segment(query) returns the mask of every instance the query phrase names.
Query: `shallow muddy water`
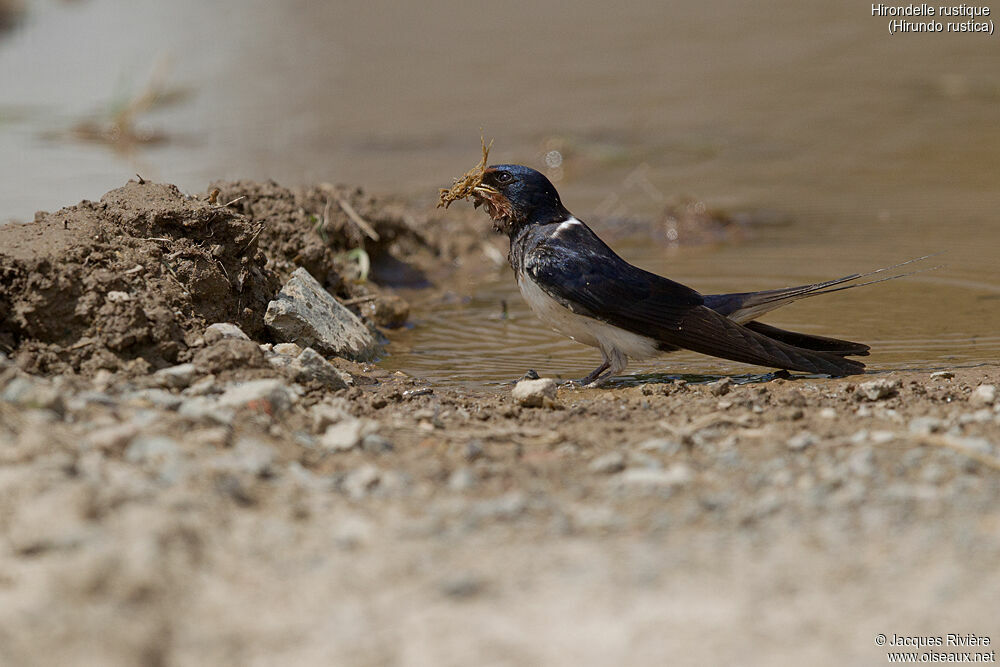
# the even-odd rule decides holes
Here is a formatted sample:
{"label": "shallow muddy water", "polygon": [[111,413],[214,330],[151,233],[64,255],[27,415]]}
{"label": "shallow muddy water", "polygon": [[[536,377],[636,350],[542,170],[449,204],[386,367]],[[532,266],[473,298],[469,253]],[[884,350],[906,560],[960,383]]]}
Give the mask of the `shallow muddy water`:
{"label": "shallow muddy water", "polygon": [[[569,208],[582,219],[653,218],[674,198],[688,195],[731,210],[763,208],[779,212],[790,224],[762,229],[747,243],[675,249],[634,239],[614,243],[626,258],[706,292],[770,288],[816,281],[939,252],[939,271],[796,304],[768,319],[775,324],[864,341],[872,345],[871,368],[923,368],[991,362],[1000,357],[1000,81],[995,38],[981,34],[888,35],[885,19],[871,16],[868,7],[782,1],[752,6],[727,0],[680,6],[642,0],[624,9],[590,1],[567,6],[517,2],[483,8],[456,2],[423,3],[419,9],[394,3],[220,2],[90,2],[29,2],[25,22],[0,37],[0,219],[20,219],[100,194],[137,173],[195,192],[219,178],[273,178],[283,183],[348,182],[431,206],[437,189],[465,170],[478,156],[479,129],[496,138],[495,159],[547,167]],[[397,336],[387,365],[442,383],[489,383],[513,379],[528,370],[577,378],[598,364],[597,353],[544,330],[525,309],[508,272],[480,284],[450,286],[458,298],[442,304],[437,293],[412,293],[414,328]],[[630,372],[745,373],[750,368],[685,353],[632,367]],[[132,102],[129,129],[158,142],[86,141],[80,123],[105,127]],[[150,88],[159,95],[148,105],[136,104]],[[503,300],[509,304],[509,319],[496,318]]]}

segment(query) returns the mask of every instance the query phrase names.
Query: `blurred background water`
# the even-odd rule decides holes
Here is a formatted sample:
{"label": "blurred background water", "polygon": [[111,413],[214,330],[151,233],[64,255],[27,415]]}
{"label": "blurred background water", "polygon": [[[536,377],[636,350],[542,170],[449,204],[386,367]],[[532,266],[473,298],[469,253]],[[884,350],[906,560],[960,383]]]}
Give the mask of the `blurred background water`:
{"label": "blurred background water", "polygon": [[[132,0],[2,0],[10,18],[0,40],[0,220],[30,220],[34,213],[97,197],[134,175],[172,182],[193,194],[218,178],[274,179],[284,184],[342,181],[432,206],[436,191],[476,161],[480,128],[497,140],[491,158],[541,167],[555,180],[568,207],[584,220],[654,219],[672,199],[685,195],[729,210],[774,210],[787,224],[764,227],[747,242],[674,249],[635,240],[615,244],[629,260],[708,292],[779,287],[852,273],[939,251],[942,269],[908,279],[797,304],[768,319],[775,324],[869,342],[874,368],[927,368],[992,362],[1000,356],[1000,62],[997,38],[984,34],[888,34],[888,18],[871,16],[870,6],[811,1],[667,3],[639,0],[620,7],[602,2],[549,3],[367,2]],[[461,291],[467,298],[448,305],[417,303],[414,328],[397,338],[401,346],[384,364],[445,382],[497,382],[531,369],[579,377],[598,363],[598,354],[538,328],[508,275]],[[749,367],[683,354],[635,370],[744,373]],[[510,304],[509,320],[490,319],[504,299]]]}

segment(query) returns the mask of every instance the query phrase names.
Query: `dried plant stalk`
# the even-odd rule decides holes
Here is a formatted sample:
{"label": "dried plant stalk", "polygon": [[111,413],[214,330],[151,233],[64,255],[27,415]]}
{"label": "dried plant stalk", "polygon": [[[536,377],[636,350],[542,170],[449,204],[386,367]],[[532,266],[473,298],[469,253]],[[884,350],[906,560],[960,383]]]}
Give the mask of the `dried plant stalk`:
{"label": "dried plant stalk", "polygon": [[452,187],[448,189],[441,188],[438,206],[448,208],[453,201],[467,198],[473,195],[473,189],[481,183],[488,161],[488,155],[493,143],[493,139],[488,146],[481,135],[482,151],[482,157],[480,162],[474,167],[465,173],[460,179],[456,179]]}

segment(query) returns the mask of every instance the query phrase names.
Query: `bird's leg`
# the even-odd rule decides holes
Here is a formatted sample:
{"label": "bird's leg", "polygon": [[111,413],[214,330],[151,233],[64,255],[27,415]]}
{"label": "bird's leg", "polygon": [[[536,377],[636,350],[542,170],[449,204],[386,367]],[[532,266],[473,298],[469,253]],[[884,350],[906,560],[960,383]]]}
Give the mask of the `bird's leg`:
{"label": "bird's leg", "polygon": [[600,386],[604,379],[620,374],[626,367],[628,362],[627,357],[624,353],[619,350],[613,348],[609,350],[602,349],[603,363],[589,375],[579,381],[581,386]]}
{"label": "bird's leg", "polygon": [[577,381],[576,382],[581,386],[586,386],[594,383],[603,372],[609,368],[610,362],[605,358],[602,364],[592,372],[585,377]]}

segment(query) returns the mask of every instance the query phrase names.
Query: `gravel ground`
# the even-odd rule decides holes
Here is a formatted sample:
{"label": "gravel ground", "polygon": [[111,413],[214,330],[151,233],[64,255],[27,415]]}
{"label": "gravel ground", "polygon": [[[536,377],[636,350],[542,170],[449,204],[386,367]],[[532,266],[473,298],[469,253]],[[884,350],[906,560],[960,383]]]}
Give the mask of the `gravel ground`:
{"label": "gravel ground", "polygon": [[[10,313],[0,334],[9,350],[0,363],[0,665],[445,665],[876,664],[887,659],[875,636],[969,634],[1000,640],[996,617],[1000,552],[1000,365],[941,372],[890,372],[846,379],[789,378],[740,385],[730,379],[583,390],[542,381],[496,390],[458,390],[274,340],[254,313],[209,301],[231,289],[217,280],[203,298],[185,287],[183,271],[164,320],[176,328],[177,344],[140,316],[146,335],[122,339],[131,324],[107,335],[99,317],[63,302],[61,314],[77,312],[69,334],[37,318],[45,310],[10,286],[41,271],[24,249],[3,274]],[[259,235],[265,248],[242,262],[254,284],[253,300],[288,278],[296,252],[285,237]],[[74,298],[118,314],[142,294],[115,277],[87,282]],[[218,217],[242,244],[255,232],[252,196],[239,214],[220,214],[199,200],[190,204],[207,226]],[[405,308],[373,286],[364,295],[332,267],[320,280],[342,299]],[[462,241],[449,233],[450,251],[424,236],[400,232],[417,254],[460,256]],[[130,271],[148,237],[108,262]],[[89,205],[87,223],[107,230],[100,205]],[[248,328],[205,318],[214,312],[235,314]],[[140,273],[167,285],[170,273],[157,267]],[[155,194],[177,210],[179,193],[160,189]],[[34,312],[35,339],[17,317]],[[379,325],[373,309],[358,308],[367,326]],[[64,227],[43,216],[37,224],[51,233]],[[215,255],[236,267],[241,260],[224,248]],[[407,259],[397,243],[383,252]],[[82,353],[72,336],[91,341]]]}

